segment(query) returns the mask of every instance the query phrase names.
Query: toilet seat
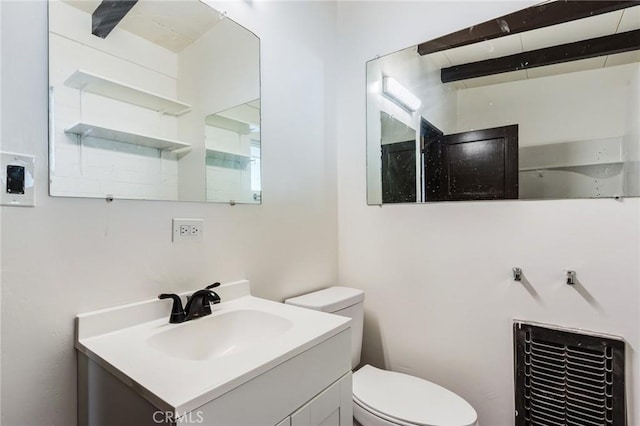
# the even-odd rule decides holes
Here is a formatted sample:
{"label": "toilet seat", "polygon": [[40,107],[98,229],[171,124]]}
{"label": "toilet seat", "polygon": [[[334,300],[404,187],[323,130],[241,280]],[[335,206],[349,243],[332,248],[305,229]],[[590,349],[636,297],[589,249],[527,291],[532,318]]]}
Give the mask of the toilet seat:
{"label": "toilet seat", "polygon": [[416,426],[472,426],[477,424],[477,414],[471,405],[462,398],[449,390],[431,382],[405,374],[378,369],[369,365],[366,365],[353,374],[353,402],[372,414],[393,424]]}
{"label": "toilet seat", "polygon": [[354,418],[358,423],[355,424],[370,426],[417,426],[413,424],[404,422],[397,419],[393,419],[386,417],[380,413],[374,413],[372,409],[368,407],[363,407],[354,397],[353,404],[353,414]]}

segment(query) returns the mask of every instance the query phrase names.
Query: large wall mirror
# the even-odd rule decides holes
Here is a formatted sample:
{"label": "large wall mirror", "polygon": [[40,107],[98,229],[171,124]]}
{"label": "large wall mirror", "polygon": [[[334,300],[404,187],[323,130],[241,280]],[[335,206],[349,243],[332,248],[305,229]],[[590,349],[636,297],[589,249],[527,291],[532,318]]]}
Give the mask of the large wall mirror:
{"label": "large wall mirror", "polygon": [[369,204],[470,200],[627,197],[640,195],[640,5],[633,1],[556,1],[532,7],[367,62],[367,176]]}
{"label": "large wall mirror", "polygon": [[260,42],[257,36],[203,2],[196,0],[157,1],[153,0],[111,1],[87,0],[49,0],[50,174],[50,194],[56,196],[249,203],[261,203],[260,70]]}

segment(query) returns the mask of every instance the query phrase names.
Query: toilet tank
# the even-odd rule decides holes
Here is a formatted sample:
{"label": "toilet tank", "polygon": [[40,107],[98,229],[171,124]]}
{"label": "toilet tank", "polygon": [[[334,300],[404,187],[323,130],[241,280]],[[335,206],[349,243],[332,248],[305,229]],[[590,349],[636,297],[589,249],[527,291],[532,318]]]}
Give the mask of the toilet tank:
{"label": "toilet tank", "polygon": [[351,327],[352,349],[352,369],[359,365],[362,345],[363,325],[363,311],[364,291],[346,287],[335,286],[285,300],[286,304],[297,306],[348,317],[352,319]]}

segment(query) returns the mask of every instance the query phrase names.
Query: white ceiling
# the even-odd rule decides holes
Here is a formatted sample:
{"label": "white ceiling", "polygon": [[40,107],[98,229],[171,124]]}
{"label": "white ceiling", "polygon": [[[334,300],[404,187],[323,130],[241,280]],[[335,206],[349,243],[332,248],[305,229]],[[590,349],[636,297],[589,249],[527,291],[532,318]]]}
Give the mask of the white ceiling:
{"label": "white ceiling", "polygon": [[[220,13],[209,6],[198,0],[161,1],[155,0],[139,0],[118,25],[118,28],[128,31],[151,42],[176,53],[181,51],[199,38],[220,22]],[[102,0],[62,0],[67,3],[90,14],[97,8]]]}
{"label": "white ceiling", "polygon": [[[537,49],[598,37],[640,29],[640,5],[634,7],[534,30],[434,53],[423,57],[425,61],[439,64],[440,68],[511,55]],[[640,50],[553,65],[465,80],[460,82],[464,87],[474,87],[531,78],[547,76],[636,62],[640,62]]]}

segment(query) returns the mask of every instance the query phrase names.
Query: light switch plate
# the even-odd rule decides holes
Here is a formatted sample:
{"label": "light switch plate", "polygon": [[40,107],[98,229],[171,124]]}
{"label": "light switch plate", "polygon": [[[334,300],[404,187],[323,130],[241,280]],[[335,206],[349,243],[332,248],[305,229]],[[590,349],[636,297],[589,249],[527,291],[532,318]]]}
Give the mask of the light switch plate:
{"label": "light switch plate", "polygon": [[[35,180],[34,169],[35,157],[28,155],[4,152],[0,152],[0,205],[9,206],[14,206],[33,207],[35,204]],[[16,166],[24,168],[24,193],[15,193],[8,192],[8,187],[7,182],[8,178],[7,174],[8,166]]]}
{"label": "light switch plate", "polygon": [[172,223],[172,230],[173,228],[172,239],[173,242],[202,241],[204,229],[204,221],[201,219],[173,218]]}

